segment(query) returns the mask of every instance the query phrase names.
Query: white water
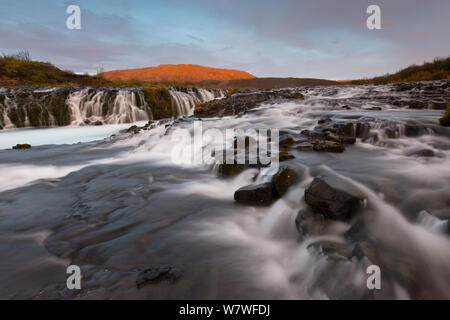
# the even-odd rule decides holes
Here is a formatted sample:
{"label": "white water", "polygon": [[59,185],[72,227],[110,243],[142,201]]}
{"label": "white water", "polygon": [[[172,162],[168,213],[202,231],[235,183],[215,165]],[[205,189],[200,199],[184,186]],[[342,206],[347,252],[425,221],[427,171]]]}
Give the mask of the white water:
{"label": "white water", "polygon": [[[67,103],[71,111],[71,125],[74,126],[82,125],[89,121],[89,123],[94,123],[97,121],[108,124],[132,123],[132,122],[149,120],[151,119],[143,108],[149,108],[144,98],[142,92],[137,92],[126,90],[119,90],[115,96],[113,104],[109,105],[105,99],[106,91],[96,91],[92,92],[88,89],[72,92],[67,99]],[[137,105],[136,100],[136,95],[140,97],[139,101],[143,102],[143,105]]]}
{"label": "white water", "polygon": [[[193,130],[189,120],[164,124],[138,134],[129,134],[97,143],[48,148],[49,155],[37,150],[0,152],[0,163],[5,163],[8,175],[0,175],[0,184],[10,184],[15,178],[19,183],[30,183],[27,187],[0,194],[0,207],[2,214],[1,232],[10,239],[26,230],[33,234],[43,230],[55,230],[45,242],[48,250],[79,264],[89,271],[83,286],[101,298],[156,298],[201,299],[210,298],[297,299],[366,298],[365,266],[375,262],[367,260],[328,259],[327,255],[312,252],[307,246],[320,240],[344,242],[343,233],[351,226],[346,223],[334,223],[321,236],[310,236],[300,241],[294,220],[298,212],[305,206],[302,195],[314,176],[323,175],[337,179],[348,189],[364,195],[368,201],[363,217],[379,255],[377,263],[382,263],[383,290],[378,293],[380,298],[410,298],[416,296],[450,298],[450,241],[442,229],[448,218],[448,191],[450,187],[450,152],[448,135],[428,134],[415,138],[405,137],[401,130],[397,139],[388,139],[379,126],[374,124],[379,140],[359,141],[342,154],[290,151],[297,157],[288,164],[303,173],[301,183],[268,208],[241,206],[234,204],[233,194],[236,189],[252,183],[256,170],[249,170],[230,180],[219,180],[208,165],[176,165],[169,158],[174,148],[187,150],[190,146],[174,140],[171,124]],[[397,121],[400,127],[412,120],[422,124],[436,124],[441,111],[431,110],[396,110],[368,111],[357,108],[347,111],[337,107],[340,99],[352,99],[352,90],[346,88],[338,92],[334,105],[326,104],[331,98],[318,89],[306,100],[267,104],[243,116],[202,120],[204,130],[211,128],[226,129],[276,128],[297,132],[314,127],[320,117],[351,119],[358,115],[378,121]],[[47,292],[60,292],[51,286],[60,271],[62,280],[66,275],[62,268],[39,277],[41,268],[52,270],[50,264],[43,261],[41,255],[31,258],[36,249],[30,245],[27,249],[30,254],[10,264],[0,276],[5,289],[0,291],[0,297],[15,295],[22,297],[48,287]],[[184,271],[179,282],[134,289],[135,269],[158,263],[175,265]],[[427,158],[409,156],[411,149],[432,149],[437,157]],[[3,248],[5,256],[14,256],[19,241]],[[23,264],[40,266],[23,271],[16,267]],[[39,179],[47,177],[47,181],[18,180],[24,176]],[[24,280],[25,276],[38,280],[36,285]],[[72,167],[74,155],[78,157],[75,162],[85,168]],[[399,276],[395,272],[406,275],[406,282]],[[360,87],[354,93],[363,94]],[[14,161],[25,162],[13,166]]]}
{"label": "white water", "polygon": [[193,115],[196,102],[207,102],[215,99],[219,99],[225,97],[225,90],[217,89],[190,88],[183,88],[184,91],[177,90],[177,88],[169,88],[172,100],[172,108],[174,116],[188,116]]}

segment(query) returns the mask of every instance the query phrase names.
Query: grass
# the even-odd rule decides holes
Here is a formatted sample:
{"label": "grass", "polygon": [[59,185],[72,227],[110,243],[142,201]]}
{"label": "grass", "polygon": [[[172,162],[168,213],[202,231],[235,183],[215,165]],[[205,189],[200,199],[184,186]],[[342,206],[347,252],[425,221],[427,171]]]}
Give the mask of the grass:
{"label": "grass", "polygon": [[393,74],[387,74],[383,76],[376,77],[368,79],[361,79],[347,82],[350,84],[382,84],[404,82],[424,81],[435,80],[450,79],[450,57],[445,58],[437,58],[432,62],[427,62],[421,65],[412,65]]}

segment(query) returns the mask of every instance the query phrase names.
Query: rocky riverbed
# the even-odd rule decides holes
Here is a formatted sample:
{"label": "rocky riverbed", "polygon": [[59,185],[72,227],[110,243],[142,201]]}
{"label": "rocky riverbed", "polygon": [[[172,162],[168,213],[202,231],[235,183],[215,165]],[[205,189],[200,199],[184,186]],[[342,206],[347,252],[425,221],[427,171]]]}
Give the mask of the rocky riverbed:
{"label": "rocky riverbed", "polygon": [[[30,148],[0,151],[0,222],[1,254],[0,298],[129,299],[323,299],[405,299],[450,298],[450,128],[438,123],[449,100],[449,81],[375,86],[333,86],[238,92],[226,98],[198,105],[193,117],[154,121],[119,132],[107,139],[70,145],[34,146]],[[274,175],[266,175],[267,166],[260,164],[202,164],[174,163],[171,154],[178,148],[180,158],[190,146],[173,138],[177,128],[193,130],[195,121],[201,121],[203,129],[279,129],[279,167]],[[82,272],[82,290],[66,289],[66,267],[71,264],[80,265]],[[366,267],[373,264],[379,265],[382,275],[382,290],[369,291],[366,286]],[[231,136],[222,148],[238,155],[254,137],[245,134],[243,147]],[[210,142],[203,140],[199,152],[203,153]]]}

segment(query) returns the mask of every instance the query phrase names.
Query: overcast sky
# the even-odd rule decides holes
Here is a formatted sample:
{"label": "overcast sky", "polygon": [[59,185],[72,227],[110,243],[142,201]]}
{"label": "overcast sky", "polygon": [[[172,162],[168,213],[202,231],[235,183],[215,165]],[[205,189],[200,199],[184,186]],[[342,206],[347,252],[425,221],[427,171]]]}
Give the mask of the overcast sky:
{"label": "overcast sky", "polygon": [[[166,0],[162,1],[142,0],[0,0],[0,51],[8,52],[20,49],[29,49],[33,59],[49,61],[61,68],[79,72],[94,72],[102,67],[106,70],[153,66],[160,64],[191,63],[214,67],[242,69],[260,77],[273,76],[309,77],[335,79],[350,79],[393,72],[408,65],[450,55],[450,0],[444,0],[267,0]],[[81,7],[81,30],[67,30],[66,25],[66,7],[72,3]],[[369,30],[366,26],[367,15],[366,10],[371,3],[381,7],[382,30]]]}

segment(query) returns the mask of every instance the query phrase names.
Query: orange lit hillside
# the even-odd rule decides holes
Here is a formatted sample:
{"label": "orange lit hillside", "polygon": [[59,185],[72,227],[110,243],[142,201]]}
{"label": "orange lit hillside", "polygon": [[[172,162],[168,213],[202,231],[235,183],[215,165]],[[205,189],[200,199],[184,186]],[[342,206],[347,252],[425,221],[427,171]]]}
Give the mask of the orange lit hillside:
{"label": "orange lit hillside", "polygon": [[256,77],[244,71],[228,69],[222,69],[206,67],[198,65],[186,64],[173,65],[169,64],[167,65],[160,65],[156,67],[141,68],[137,69],[117,70],[102,73],[101,75],[107,79],[112,80],[130,80],[153,81],[165,81],[188,82],[198,82],[206,80],[222,80],[245,79],[255,78]]}

